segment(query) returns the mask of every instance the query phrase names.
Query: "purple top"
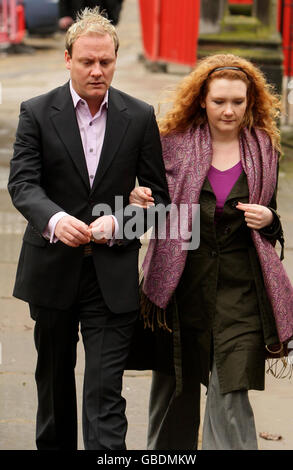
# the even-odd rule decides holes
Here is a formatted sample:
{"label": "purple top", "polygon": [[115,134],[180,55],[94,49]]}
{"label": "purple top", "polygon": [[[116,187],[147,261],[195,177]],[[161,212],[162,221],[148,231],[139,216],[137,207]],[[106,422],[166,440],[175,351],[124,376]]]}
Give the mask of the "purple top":
{"label": "purple top", "polygon": [[221,171],[212,166],[210,168],[207,176],[216,197],[215,221],[218,221],[221,216],[225,202],[232,189],[234,185],[238,179],[242,171],[242,165],[240,160],[237,164],[227,170]]}

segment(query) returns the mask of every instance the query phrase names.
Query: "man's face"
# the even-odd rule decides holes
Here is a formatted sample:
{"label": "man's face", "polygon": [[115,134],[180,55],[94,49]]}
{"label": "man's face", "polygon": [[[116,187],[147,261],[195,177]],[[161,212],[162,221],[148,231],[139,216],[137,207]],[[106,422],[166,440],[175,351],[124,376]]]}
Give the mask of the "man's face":
{"label": "man's face", "polygon": [[102,35],[98,34],[90,34],[92,35],[81,36],[74,42],[71,55],[65,50],[66,69],[70,70],[70,74],[74,90],[89,104],[95,102],[100,105],[104,96],[112,81],[116,64],[116,57],[114,44],[113,40],[109,34]]}

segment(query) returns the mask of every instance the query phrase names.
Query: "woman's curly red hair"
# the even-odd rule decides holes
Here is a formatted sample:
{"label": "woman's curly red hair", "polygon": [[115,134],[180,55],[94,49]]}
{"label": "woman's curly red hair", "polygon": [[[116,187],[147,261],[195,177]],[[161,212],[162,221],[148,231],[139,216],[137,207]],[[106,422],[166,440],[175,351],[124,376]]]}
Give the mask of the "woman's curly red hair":
{"label": "woman's curly red hair", "polygon": [[[199,61],[194,70],[180,82],[171,101],[173,104],[171,108],[162,119],[159,119],[159,126],[161,134],[165,135],[176,132],[183,132],[192,125],[196,127],[206,122],[206,114],[201,105],[205,98],[208,91],[209,83],[216,78],[239,79],[243,81],[247,84],[247,108],[241,126],[250,129],[253,127],[264,130],[270,136],[272,143],[277,150],[280,150],[280,132],[278,126],[278,119],[280,115],[281,106],[281,102],[274,90],[273,86],[268,83],[260,69],[246,59],[230,54],[217,54],[205,58]],[[212,72],[217,67],[238,67],[242,70],[224,70]]]}

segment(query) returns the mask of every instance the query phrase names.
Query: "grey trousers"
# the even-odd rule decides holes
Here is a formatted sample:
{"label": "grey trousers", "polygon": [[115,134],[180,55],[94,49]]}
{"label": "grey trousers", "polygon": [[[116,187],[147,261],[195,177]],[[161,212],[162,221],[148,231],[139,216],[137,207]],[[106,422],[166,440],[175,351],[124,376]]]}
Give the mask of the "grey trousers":
{"label": "grey trousers", "polygon": [[214,363],[208,389],[203,428],[202,445],[203,450],[258,450],[256,432],[253,411],[250,404],[247,390],[235,391],[225,394],[220,394],[220,389],[216,365],[214,361]]}
{"label": "grey trousers", "polygon": [[[153,371],[149,408],[148,450],[197,450],[198,432],[200,421],[200,384],[193,381],[186,381],[181,396],[175,397],[175,378],[158,372]],[[220,394],[217,372],[214,364],[211,376],[208,391],[203,428],[203,437],[202,450],[257,450],[257,440],[253,412],[249,402],[247,391],[238,391],[225,394]]]}

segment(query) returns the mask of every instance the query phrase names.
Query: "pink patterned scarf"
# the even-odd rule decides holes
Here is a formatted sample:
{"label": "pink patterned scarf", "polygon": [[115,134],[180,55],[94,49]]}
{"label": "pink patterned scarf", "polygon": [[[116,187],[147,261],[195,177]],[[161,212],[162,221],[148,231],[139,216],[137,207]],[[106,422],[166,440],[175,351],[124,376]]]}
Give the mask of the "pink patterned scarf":
{"label": "pink patterned scarf", "polygon": [[[200,193],[210,167],[212,159],[212,143],[208,124],[195,129],[191,128],[184,133],[168,135],[162,138],[163,155],[166,171],[167,180],[172,203],[177,206],[183,203],[191,205],[199,202]],[[150,239],[149,247],[143,264],[144,279],[143,290],[152,303],[163,309],[166,308],[178,284],[184,268],[188,251],[182,249],[182,245],[185,241],[181,238],[173,239],[168,234],[166,239]],[[247,177],[249,192],[249,203],[268,205],[275,189],[277,177],[277,168],[278,154],[272,147],[270,139],[266,133],[254,128],[251,133],[245,128],[241,133],[240,140],[241,162]],[[293,336],[293,287],[275,249],[269,241],[256,230],[252,230],[252,238],[257,251],[262,271],[267,294],[272,306],[280,341],[285,342]],[[167,220],[167,235],[170,231],[170,216]],[[192,223],[191,210],[188,221],[190,230]]]}

